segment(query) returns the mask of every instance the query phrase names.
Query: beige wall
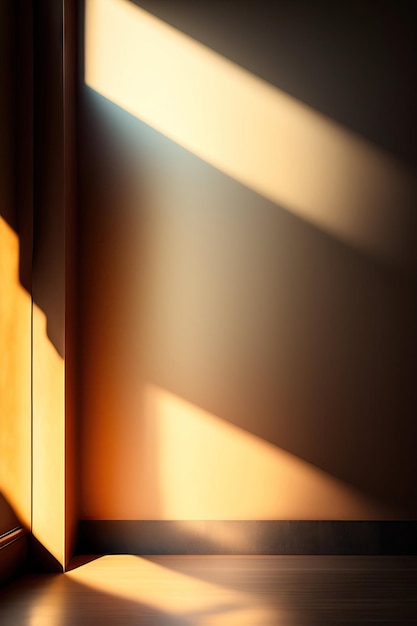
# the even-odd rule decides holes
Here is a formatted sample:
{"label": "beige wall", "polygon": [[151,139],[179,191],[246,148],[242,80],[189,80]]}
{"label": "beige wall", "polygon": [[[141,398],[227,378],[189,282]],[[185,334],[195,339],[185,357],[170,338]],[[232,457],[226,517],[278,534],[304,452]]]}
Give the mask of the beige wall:
{"label": "beige wall", "polygon": [[[378,212],[377,201],[362,226],[356,222],[357,241],[346,238],[248,184],[196,148],[156,123],[140,119],[140,92],[137,109],[123,110],[123,99],[110,100],[97,93],[105,74],[95,83],[91,75],[81,90],[80,107],[80,338],[81,518],[103,519],[380,519],[415,516],[414,394],[412,373],[416,352],[416,298],[408,200],[392,185],[390,211],[396,211],[394,240],[386,229],[387,204]],[[308,62],[313,47],[316,66],[311,68],[311,93],[327,85],[326,56],[311,26],[310,39],[303,37],[309,22],[289,13],[285,22],[287,47],[275,58],[262,38],[262,18],[258,13],[243,47],[241,33],[248,35],[252,16],[235,11],[222,53],[247,66],[253,53],[251,76],[263,69],[296,66],[291,40],[298,42],[298,53]],[[328,207],[337,188],[346,224],[360,203],[366,210],[372,189],[359,183],[354,169],[344,171],[342,188],[324,174],[319,196]],[[194,9],[179,3],[175,13],[178,26],[205,35],[204,43],[221,49],[221,34],[216,39],[216,8],[212,8],[212,23]],[[372,156],[376,153],[402,170],[401,157],[388,154],[383,118],[379,121],[380,147],[363,138],[365,166],[373,171]],[[375,70],[366,98],[376,107],[381,84],[379,60],[365,44],[363,53]],[[325,123],[356,139],[330,97]],[[349,44],[332,40],[337,24],[329,19],[327,36],[340,60],[349,52]],[[295,161],[291,173],[294,189],[304,190],[305,180]],[[380,253],[381,248],[400,249],[402,241],[408,253],[402,259]],[[362,246],[374,226],[383,248]],[[180,114],[165,91],[161,91],[171,118]],[[376,136],[358,107],[359,124]],[[168,56],[173,79],[182,69]],[[159,18],[169,15],[169,2],[160,4]],[[359,57],[351,62],[365,85]],[[349,99],[350,85],[338,76],[339,85]],[[277,20],[274,35],[278,40],[284,29]],[[131,52],[125,67],[135,68],[135,57]],[[296,149],[303,153],[302,136]]]}

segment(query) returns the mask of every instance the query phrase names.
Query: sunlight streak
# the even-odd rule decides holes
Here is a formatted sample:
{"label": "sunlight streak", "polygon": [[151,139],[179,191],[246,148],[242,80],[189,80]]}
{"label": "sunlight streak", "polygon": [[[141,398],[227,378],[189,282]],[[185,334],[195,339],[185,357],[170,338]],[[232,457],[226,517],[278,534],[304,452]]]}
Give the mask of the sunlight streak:
{"label": "sunlight streak", "polygon": [[19,519],[26,527],[30,527],[31,511],[30,475],[31,469],[31,298],[21,285],[19,278],[19,238],[0,215],[0,399],[0,491],[13,508]]}
{"label": "sunlight streak", "polygon": [[[113,427],[100,429],[100,453],[96,450],[94,459],[84,477],[82,506],[84,517],[92,519],[154,519],[176,520],[181,531],[181,520],[235,520],[301,519],[370,519],[388,514],[387,507],[383,507],[361,492],[313,465],[245,430],[155,385],[147,384],[142,404],[137,406],[135,413],[135,429],[123,443],[123,457],[118,458],[117,465],[109,463],[114,446],[121,446]],[[210,537],[216,546],[242,553],[247,553],[247,534],[232,533],[227,525],[217,527],[216,536]],[[116,471],[121,474],[117,484],[117,497],[113,496],[109,487]],[[143,452],[138,455],[138,445]]]}
{"label": "sunlight streak", "polygon": [[322,115],[126,0],[86,0],[85,78],[87,85],[210,164],[259,194],[342,240],[384,260],[407,267],[416,259],[410,232],[416,190],[413,176],[386,154]]}
{"label": "sunlight streak", "polygon": [[62,564],[64,560],[64,495],[65,491],[64,478],[64,362],[47,335],[47,322],[45,314],[35,303],[33,309],[33,532],[42,545]]}
{"label": "sunlight streak", "polygon": [[[375,505],[360,492],[296,456],[154,385],[148,385],[146,409],[144,419],[153,423],[153,430],[156,440],[148,442],[155,451],[158,482],[154,487],[159,491],[164,519],[218,519],[307,519],[314,517],[325,519],[341,519],[354,519],[372,511]],[[245,553],[245,536],[230,535],[227,525],[213,540],[218,544]]]}

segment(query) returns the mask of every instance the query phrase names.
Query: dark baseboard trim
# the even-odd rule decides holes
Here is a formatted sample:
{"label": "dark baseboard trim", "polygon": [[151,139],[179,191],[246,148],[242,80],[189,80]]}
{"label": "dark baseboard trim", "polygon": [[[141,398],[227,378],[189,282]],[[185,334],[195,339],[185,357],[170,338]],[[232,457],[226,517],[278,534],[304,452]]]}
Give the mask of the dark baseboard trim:
{"label": "dark baseboard trim", "polygon": [[28,533],[22,526],[16,526],[8,530],[0,535],[0,550],[7,547]]}
{"label": "dark baseboard trim", "polygon": [[80,520],[78,531],[77,554],[184,554],[231,555],[235,554],[260,555],[417,555],[417,521],[300,521],[296,520],[246,521],[219,521],[215,520],[197,521],[104,520]]}
{"label": "dark baseboard trim", "polygon": [[29,535],[23,528],[16,528],[8,533],[4,533],[1,537],[0,556],[0,586],[9,582],[15,578],[27,572],[28,566],[28,545]]}

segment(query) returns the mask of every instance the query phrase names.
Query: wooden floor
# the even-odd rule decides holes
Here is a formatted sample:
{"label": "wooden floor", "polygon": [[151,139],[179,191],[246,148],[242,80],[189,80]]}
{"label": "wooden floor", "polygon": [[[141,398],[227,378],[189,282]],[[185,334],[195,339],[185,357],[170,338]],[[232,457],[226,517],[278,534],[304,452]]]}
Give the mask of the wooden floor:
{"label": "wooden floor", "polygon": [[85,564],[75,563],[73,569],[65,574],[28,576],[0,590],[0,626],[88,626],[93,625],[146,626],[279,626],[329,624],[417,624],[417,557],[267,557],[171,556],[145,557],[122,555],[91,558]]}

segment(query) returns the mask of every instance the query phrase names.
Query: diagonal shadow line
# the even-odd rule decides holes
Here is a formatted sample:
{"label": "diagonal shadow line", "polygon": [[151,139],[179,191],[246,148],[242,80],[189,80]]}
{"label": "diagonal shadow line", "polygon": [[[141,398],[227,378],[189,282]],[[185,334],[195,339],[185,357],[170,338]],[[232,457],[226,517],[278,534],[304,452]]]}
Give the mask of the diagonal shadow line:
{"label": "diagonal shadow line", "polygon": [[[276,409],[279,404],[279,389],[269,388],[269,398],[251,397],[254,383],[246,384],[240,388],[233,387],[229,399],[225,400],[219,390],[217,376],[207,374],[204,383],[199,392],[192,381],[194,375],[183,377],[177,373],[177,367],[170,357],[172,346],[167,348],[144,370],[148,380],[198,406],[266,440],[322,469],[332,475],[382,501],[388,502],[392,497],[391,504],[407,508],[413,491],[408,488],[400,489],[400,495],[389,495],[381,482],[377,468],[380,464],[384,469],[384,477],[389,470],[386,459],[386,444],[380,446],[378,431],[378,419],[381,426],[381,438],[386,438],[382,431],[393,432],[387,421],[391,419],[389,415],[388,402],[384,413],[378,416],[378,410],[384,410],[380,400],[375,405],[375,414],[367,414],[366,405],[357,394],[352,405],[338,401],[337,411],[339,415],[332,415],[331,406],[316,401],[308,407],[296,409],[286,415],[280,416]],[[191,163],[198,163],[207,177],[211,170],[210,187],[224,186],[228,180],[234,191],[228,191],[228,197],[240,189],[247,193],[243,186],[230,179],[196,157],[189,155],[185,149],[180,148],[164,137],[115,105],[109,103],[101,96],[94,96],[91,106],[97,116],[99,109],[96,103],[101,102],[104,109],[108,108],[115,123],[117,114],[122,117],[124,130],[116,140],[122,146],[128,132],[132,145],[136,140],[137,132],[143,133],[142,140],[155,153],[152,157],[160,170],[164,173],[164,158],[167,162],[185,159],[184,163],[192,173],[197,166]],[[293,238],[292,229],[306,229],[317,242],[321,251],[318,272],[327,271],[328,262],[334,264],[337,258],[336,268],[340,266],[343,278],[347,282],[345,294],[344,287],[340,296],[344,299],[348,298],[350,291],[349,283],[353,284],[368,274],[369,268],[365,257],[354,255],[354,263],[357,268],[351,277],[352,261],[352,252],[344,243],[334,242],[330,236],[322,234],[318,229],[295,216],[290,215],[258,196],[254,192],[250,192],[251,202],[259,201],[260,205],[255,208],[259,214],[260,208],[275,218],[269,229],[288,231],[290,223],[289,237]],[[402,410],[404,414],[398,414],[399,423],[396,435],[392,435],[392,447],[401,446],[402,439],[413,440],[407,434],[412,426],[410,415],[410,406],[405,406],[409,400],[403,400]],[[364,281],[364,290],[369,289],[373,279],[381,280],[387,290],[388,277],[377,267],[373,267],[370,274]],[[355,295],[359,300],[357,318],[353,317],[352,329],[360,330],[362,323],[362,306],[370,307],[366,296],[360,295],[360,291]],[[367,395],[381,395],[377,388],[379,374],[373,374],[369,382],[370,390]],[[317,427],[332,443],[332,451],[327,444],[324,448],[320,444],[321,435],[317,432]],[[330,242],[332,251],[339,250],[336,257],[330,256],[328,261],[323,251]],[[350,360],[351,367],[355,367],[355,360],[358,356],[356,347]],[[360,451],[357,465],[351,463],[357,447]],[[373,456],[374,468],[366,468],[368,456]],[[314,248],[309,245],[305,251],[311,262],[315,262],[310,253]],[[406,463],[413,465],[413,455],[405,453]],[[261,413],[266,418],[262,420],[254,420],[254,415]],[[342,320],[348,315],[352,316],[354,309],[350,312],[342,312]],[[344,325],[336,314],[336,321],[343,331]],[[118,246],[117,240],[109,241],[107,246]],[[321,358],[315,366],[316,370],[323,367]],[[129,196],[129,183],[124,186],[124,193]],[[348,465],[346,465],[347,449],[351,451]],[[111,118],[105,119],[98,123],[109,124]],[[125,252],[131,245],[124,239]],[[290,272],[293,281],[298,270]],[[345,424],[350,422],[350,431],[346,432]],[[105,209],[106,213],[111,213],[110,203]],[[304,277],[305,287],[312,281]],[[137,324],[141,316],[132,315]],[[101,193],[103,199],[108,195],[104,189]],[[107,282],[107,289],[112,292],[112,285]],[[313,271],[313,293],[316,279]],[[409,298],[398,293],[396,298]],[[359,364],[359,370],[364,369],[366,374],[366,367]],[[130,263],[128,252],[125,262]],[[110,237],[117,236],[114,229]],[[239,395],[247,399],[236,400]],[[368,453],[364,455],[364,442]],[[118,155],[117,148],[113,147],[114,153]],[[197,173],[196,180],[200,180],[201,176]],[[328,305],[323,302],[324,312]],[[390,478],[389,483],[393,489],[393,482]],[[131,270],[126,266],[127,276]],[[100,246],[107,247],[103,240]],[[163,309],[171,307],[165,303]],[[386,313],[390,321],[392,314]],[[410,471],[407,475],[411,477],[414,473]],[[326,351],[325,342],[321,349]],[[405,477],[404,469],[399,472]],[[346,267],[350,268],[345,276]],[[345,350],[342,340],[341,349]],[[109,146],[102,150],[109,151]],[[244,313],[245,306],[241,305]],[[344,376],[348,374],[349,367]]]}
{"label": "diagonal shadow line", "polygon": [[[113,0],[105,5],[90,0],[87,4],[85,75],[86,84],[209,163],[269,199],[313,222],[332,234],[412,273],[416,270],[413,202],[417,194],[413,175],[370,146],[278,90],[202,45],[138,8],[129,10],[128,0]],[[124,32],[123,43],[118,36],[118,32]],[[175,79],[171,74],[178,67]]]}
{"label": "diagonal shadow line", "polygon": [[[30,339],[27,343],[27,354],[30,358],[30,378],[25,388],[11,387],[10,394],[20,402],[19,393],[29,391],[31,407],[25,413],[32,422],[27,431],[31,433],[32,458],[30,475],[32,504],[30,514],[33,523],[34,472],[33,449],[34,445],[33,400],[34,388],[40,380],[49,382],[48,394],[39,393],[37,397],[49,403],[57,391],[51,383],[51,372],[45,364],[45,355],[62,366],[64,353],[64,308],[68,304],[62,296],[72,293],[66,282],[69,272],[63,262],[68,260],[64,243],[69,240],[64,228],[70,221],[73,179],[68,174],[73,145],[67,146],[69,122],[73,113],[67,97],[72,80],[72,67],[67,57],[74,53],[73,38],[75,32],[71,20],[75,16],[76,8],[63,11],[73,3],[57,4],[47,2],[35,7],[30,0],[18,0],[6,3],[11,8],[9,16],[11,34],[7,44],[6,59],[8,78],[6,97],[13,103],[4,116],[1,106],[1,124],[10,127],[10,143],[6,156],[10,169],[10,202],[1,205],[0,212],[17,237],[18,250],[6,267],[13,267],[13,288],[28,294],[27,323]],[[50,411],[55,424],[45,423],[45,432],[52,433],[58,421],[56,412]],[[19,365],[11,343],[10,360]],[[38,412],[45,417],[45,405]],[[39,457],[43,463],[45,458],[43,449]],[[44,552],[44,547],[39,543],[38,549]],[[38,378],[34,384],[34,369]],[[65,27],[65,46],[62,38]],[[75,89],[72,95],[75,103]],[[6,311],[8,304],[6,293]]]}
{"label": "diagonal shadow line", "polygon": [[[343,7],[324,0],[310,6],[306,3],[299,5],[284,1],[266,4],[261,8],[253,3],[240,4],[231,2],[219,4],[197,3],[190,9],[188,1],[156,4],[151,0],[128,0],[133,4],[203,44],[247,70],[337,122],[403,161],[415,170],[417,157],[413,145],[413,117],[417,102],[410,88],[416,68],[414,56],[416,37],[414,21],[408,3],[386,3],[383,7],[379,4],[377,21],[373,2],[356,6],[346,3]],[[384,75],[383,90],[380,84],[382,71]],[[375,108],[375,95],[380,102]]]}
{"label": "diagonal shadow line", "polygon": [[[190,393],[190,389],[187,389],[187,385],[182,380],[182,388],[179,388],[177,383],[173,383],[169,378],[167,371],[163,367],[162,376],[160,371],[159,376],[155,376],[155,372],[151,372],[150,377],[155,383],[160,385],[198,405],[216,414],[221,415],[222,411],[216,410],[220,407],[211,406],[207,406],[206,399],[201,402],[201,398],[195,397],[195,391]],[[377,414],[370,416],[366,416],[366,427],[369,431],[370,428],[378,428],[377,423]],[[303,444],[304,448],[303,453],[297,454],[306,460],[321,467],[327,471],[326,467],[317,463],[317,459],[312,459],[310,455],[305,457],[307,444]],[[350,483],[352,479],[354,484],[360,484],[362,480],[356,471],[354,469],[352,477],[352,467],[348,472],[350,475],[350,480],[346,481]],[[282,445],[282,441],[280,441],[279,446],[292,452],[293,452],[292,444]],[[374,460],[377,465],[379,463],[384,464],[384,458],[379,451],[378,458]],[[339,466],[338,473],[339,476],[343,475],[343,479],[346,479],[346,468],[340,468]],[[317,423],[323,424],[319,412],[316,415]],[[331,435],[338,435],[335,431],[335,426],[333,426],[331,430]],[[355,417],[355,427],[357,427],[360,420],[359,418]],[[342,412],[343,416],[347,418],[346,409],[345,407]],[[364,408],[362,407],[359,414],[364,417]],[[386,414],[383,419],[384,423],[388,420]],[[401,416],[402,423],[404,423],[405,416]],[[367,435],[368,439],[372,436],[368,431]],[[375,271],[381,271],[381,277],[382,275],[382,267]],[[343,433],[338,434],[339,440]],[[263,436],[268,439],[268,435],[263,434]],[[227,414],[229,418],[229,415],[227,411],[222,414]],[[375,483],[371,489],[376,488]],[[375,267],[379,267],[376,264]],[[330,473],[334,473],[331,470]],[[280,436],[282,437],[282,432]],[[379,407],[378,402],[377,405]]]}
{"label": "diagonal shadow line", "polygon": [[[59,291],[53,269],[41,268],[47,278],[48,285],[42,285],[33,269],[39,262],[38,257],[42,247],[46,245],[51,247],[60,234],[60,225],[56,210],[52,212],[49,207],[49,227],[45,223],[45,206],[52,203],[44,189],[47,178],[46,167],[50,167],[47,144],[56,129],[56,109],[47,111],[49,103],[42,92],[59,92],[59,77],[50,75],[47,68],[48,46],[52,43],[45,36],[45,31],[49,37],[48,29],[39,17],[38,12],[25,0],[17,0],[8,15],[9,29],[5,52],[7,78],[2,96],[8,104],[2,107],[1,123],[5,134],[5,156],[9,175],[7,184],[10,190],[0,207],[0,215],[19,237],[19,257],[18,270],[20,283],[45,316],[47,336],[59,356],[63,358],[62,312],[54,292]],[[46,184],[53,187],[56,182],[48,180]],[[8,54],[13,60],[9,61]]]}

